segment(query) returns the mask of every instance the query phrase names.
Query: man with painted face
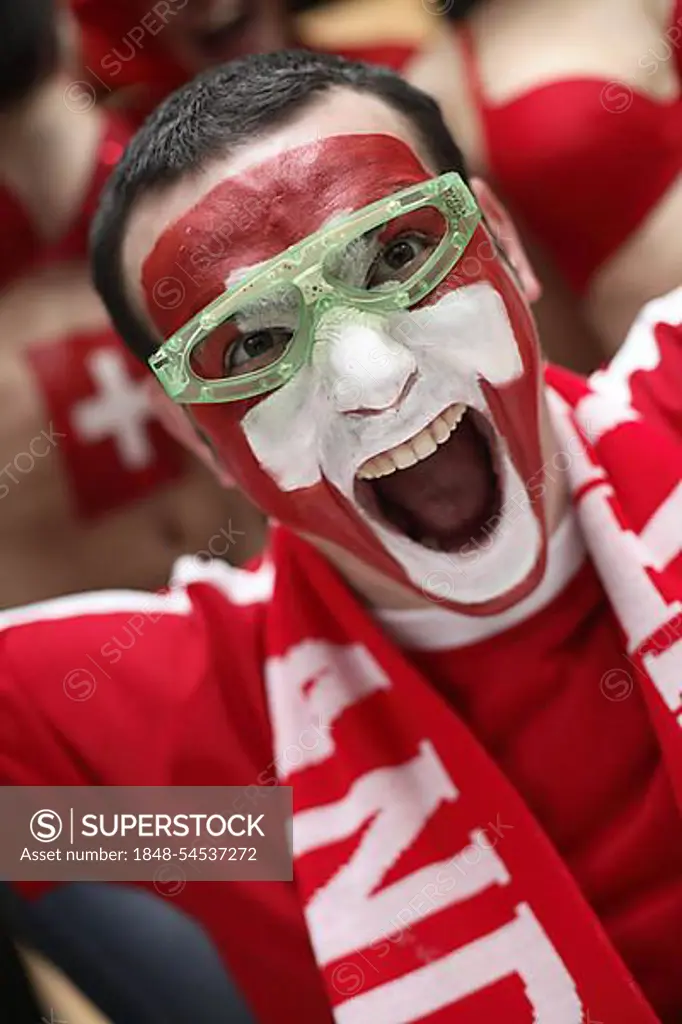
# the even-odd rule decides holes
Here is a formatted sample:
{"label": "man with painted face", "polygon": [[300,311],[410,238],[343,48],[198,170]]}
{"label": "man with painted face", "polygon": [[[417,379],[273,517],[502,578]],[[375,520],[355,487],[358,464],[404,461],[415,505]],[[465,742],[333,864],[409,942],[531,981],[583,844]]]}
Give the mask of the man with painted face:
{"label": "man with painted face", "polygon": [[[180,562],[166,596],[112,595],[68,599],[3,615],[2,783],[283,784],[294,787],[294,884],[188,885],[176,899],[207,927],[260,1021],[365,1022],[673,1022],[682,1014],[677,948],[682,919],[680,680],[682,676],[681,295],[675,292],[646,308],[614,366],[588,381],[543,367],[529,306],[538,288],[505,213],[483,181],[468,181],[459,153],[434,103],[389,72],[307,53],[255,57],[209,72],[170,98],[137,135],[108,185],[92,237],[96,284],[119,331],[162,384],[179,433],[194,439],[274,520],[270,548],[254,570]],[[122,653],[125,623],[153,612],[155,623]],[[95,694],[74,712],[68,689],[84,680]]]}

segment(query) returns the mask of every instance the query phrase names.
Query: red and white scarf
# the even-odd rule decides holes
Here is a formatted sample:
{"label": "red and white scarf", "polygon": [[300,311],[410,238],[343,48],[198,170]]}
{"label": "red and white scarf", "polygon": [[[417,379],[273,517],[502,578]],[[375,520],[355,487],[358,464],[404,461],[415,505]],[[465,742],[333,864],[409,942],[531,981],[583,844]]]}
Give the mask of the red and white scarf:
{"label": "red and white scarf", "polygon": [[[350,595],[322,559],[314,581],[302,569],[298,540],[282,532],[275,540],[278,593],[268,612],[267,692],[280,782],[293,787],[295,876],[313,948],[337,1024],[480,1024],[481,1020],[507,1024],[654,1023],[656,1019],[563,862],[524,803],[456,713],[358,605],[349,614]],[[647,370],[635,371],[624,351],[609,372],[586,382],[556,369],[548,372],[551,410],[573,498],[588,547],[621,626],[627,658],[613,671],[628,673],[642,690],[682,807],[682,746],[678,718],[682,711],[682,331],[663,323],[654,330],[647,320],[636,347]],[[647,317],[680,323],[659,306]],[[681,292],[674,307],[682,312]]]}

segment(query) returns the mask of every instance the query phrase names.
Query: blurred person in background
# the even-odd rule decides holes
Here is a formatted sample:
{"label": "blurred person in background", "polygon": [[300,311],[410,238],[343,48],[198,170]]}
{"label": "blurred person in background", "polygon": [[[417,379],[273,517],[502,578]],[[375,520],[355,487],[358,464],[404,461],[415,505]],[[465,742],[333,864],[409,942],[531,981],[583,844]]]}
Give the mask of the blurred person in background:
{"label": "blurred person in background", "polygon": [[90,92],[115,109],[125,109],[128,119],[138,120],[155,107],[166,94],[203,69],[243,54],[272,51],[296,44],[383,64],[398,70],[405,66],[432,31],[431,18],[418,0],[339,0],[335,2],[287,4],[287,0],[159,0],[155,4],[145,0],[71,0],[71,5],[80,27],[83,71]]}
{"label": "blurred person in background", "polygon": [[120,0],[114,4],[106,0],[70,0],[71,8],[77,20],[81,37],[81,59],[88,87],[98,98],[117,108],[124,108],[129,119],[138,120],[155,107],[163,97],[204,68],[250,52],[260,52],[284,48],[295,37],[285,0]]}
{"label": "blurred person in background", "polygon": [[72,87],[79,74],[78,33],[67,11],[49,0],[28,0],[21,4],[3,0],[0,5],[0,433],[0,607],[90,588],[164,585],[171,563],[183,553],[203,551],[239,562],[260,549],[263,521],[237,492],[222,489],[202,463],[177,444],[160,425],[138,367],[125,351],[92,287],[86,257],[88,225],[102,185],[122,151],[131,129],[103,107],[81,103],[82,93]]}
{"label": "blurred person in background", "polygon": [[552,356],[581,369],[614,353],[642,304],[682,282],[682,0],[578,0],[569,4],[548,0],[424,0],[438,33],[410,69],[411,80],[437,97],[472,166],[493,181],[531,241],[547,295],[538,312],[543,340]]}

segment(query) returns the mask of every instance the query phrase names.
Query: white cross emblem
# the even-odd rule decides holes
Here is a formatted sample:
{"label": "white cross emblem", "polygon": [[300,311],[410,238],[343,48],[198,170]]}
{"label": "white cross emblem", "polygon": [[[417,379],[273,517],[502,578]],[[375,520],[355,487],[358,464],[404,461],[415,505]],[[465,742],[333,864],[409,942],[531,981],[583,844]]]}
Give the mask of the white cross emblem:
{"label": "white cross emblem", "polygon": [[110,437],[114,439],[121,463],[130,471],[143,469],[154,460],[154,452],[147,430],[147,422],[154,417],[144,381],[135,381],[128,372],[123,354],[111,348],[96,350],[88,356],[86,365],[93,380],[98,387],[98,393],[75,406],[73,410],[73,422],[75,428],[85,442],[94,443]]}

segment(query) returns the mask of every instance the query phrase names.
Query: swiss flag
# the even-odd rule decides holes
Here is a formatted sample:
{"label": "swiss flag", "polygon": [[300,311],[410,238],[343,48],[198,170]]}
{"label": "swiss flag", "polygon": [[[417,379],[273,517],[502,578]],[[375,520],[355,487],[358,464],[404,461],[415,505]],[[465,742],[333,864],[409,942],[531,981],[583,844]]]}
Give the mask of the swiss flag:
{"label": "swiss flag", "polygon": [[91,519],[143,498],[182,474],[185,454],[161,425],[152,406],[146,384],[149,373],[128,351],[112,331],[105,330],[95,334],[85,334],[30,346],[26,353],[43,395],[51,429],[61,436],[57,448],[64,465],[76,513],[80,518]]}

